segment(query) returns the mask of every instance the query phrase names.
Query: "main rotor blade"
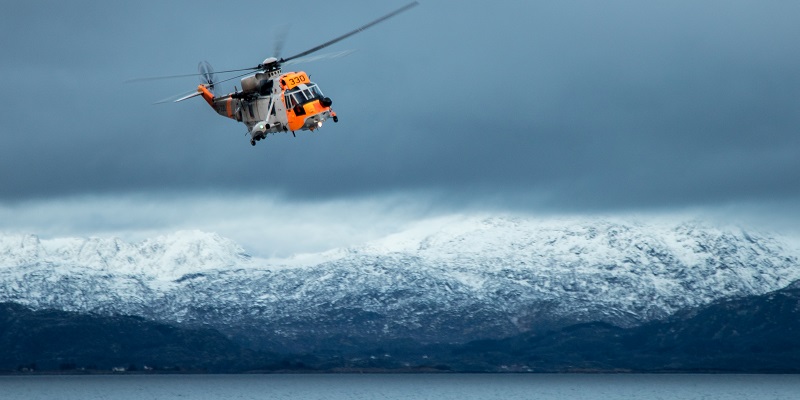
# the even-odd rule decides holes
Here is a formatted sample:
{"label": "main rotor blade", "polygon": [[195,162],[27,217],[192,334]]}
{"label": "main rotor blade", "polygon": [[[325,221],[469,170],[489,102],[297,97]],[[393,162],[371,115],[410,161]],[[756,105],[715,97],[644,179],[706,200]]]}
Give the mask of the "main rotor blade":
{"label": "main rotor blade", "polygon": [[273,57],[280,58],[283,47],[286,39],[288,35],[289,28],[288,24],[277,25],[273,35],[275,37],[274,42]]}
{"label": "main rotor blade", "polygon": [[252,73],[253,71],[253,69],[249,70],[251,71],[246,72],[243,74],[238,75],[222,80],[221,80],[214,82],[215,85],[221,83],[246,76]]}
{"label": "main rotor blade", "polygon": [[313,48],[287,58],[280,59],[281,63],[294,59],[308,55],[329,46],[358,33],[364,30],[399,14],[418,5],[418,1],[415,1],[377,19],[354,30],[327,42]]}
{"label": "main rotor blade", "polygon": [[[195,73],[191,74],[174,75],[166,76],[146,77],[129,79],[124,81],[126,83],[131,83],[135,82],[148,81],[170,79],[180,78],[191,77],[203,76],[205,74],[199,73]],[[219,74],[236,72],[247,71],[255,71],[261,69],[258,67],[251,67],[249,68],[239,69],[220,71],[215,71],[215,73]]]}
{"label": "main rotor blade", "polygon": [[321,60],[333,59],[338,58],[345,57],[357,51],[355,50],[345,50],[337,52],[328,53],[300,58],[296,58],[290,61],[284,63],[283,65],[292,65],[300,63],[304,63],[313,62]]}

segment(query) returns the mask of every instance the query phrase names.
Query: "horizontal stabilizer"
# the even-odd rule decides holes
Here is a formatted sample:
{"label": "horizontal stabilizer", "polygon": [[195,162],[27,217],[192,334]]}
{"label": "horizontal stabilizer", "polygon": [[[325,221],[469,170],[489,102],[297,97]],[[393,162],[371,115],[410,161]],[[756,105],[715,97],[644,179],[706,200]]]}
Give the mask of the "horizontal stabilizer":
{"label": "horizontal stabilizer", "polygon": [[195,92],[195,93],[185,96],[173,101],[174,102],[178,102],[194,97],[198,96],[202,94],[202,92]]}

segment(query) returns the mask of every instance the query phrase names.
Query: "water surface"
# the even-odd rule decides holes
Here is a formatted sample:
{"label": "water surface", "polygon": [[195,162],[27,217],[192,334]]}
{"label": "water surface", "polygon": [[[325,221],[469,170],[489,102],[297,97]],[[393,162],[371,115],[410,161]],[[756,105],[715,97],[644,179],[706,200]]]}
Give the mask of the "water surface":
{"label": "water surface", "polygon": [[635,375],[515,374],[503,375],[489,374],[420,375],[367,374],[363,375],[148,375],[58,376],[0,376],[0,398],[34,400],[96,400],[112,398],[116,400],[183,399],[201,400],[222,399],[283,399],[302,400],[401,399],[405,400],[496,399],[634,399],[775,400],[800,398],[800,375]]}

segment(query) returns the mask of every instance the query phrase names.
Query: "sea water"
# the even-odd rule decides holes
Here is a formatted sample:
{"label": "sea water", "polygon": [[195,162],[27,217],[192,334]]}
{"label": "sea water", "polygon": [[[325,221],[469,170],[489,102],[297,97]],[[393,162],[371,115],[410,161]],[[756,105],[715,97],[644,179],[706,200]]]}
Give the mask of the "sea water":
{"label": "sea water", "polygon": [[593,374],[589,375],[571,374],[406,374],[397,374],[331,375],[126,375],[78,376],[0,376],[0,399],[120,400],[181,399],[203,400],[220,399],[267,399],[318,400],[387,399],[391,400],[510,399],[654,399],[755,400],[800,399],[800,375],[685,375]]}

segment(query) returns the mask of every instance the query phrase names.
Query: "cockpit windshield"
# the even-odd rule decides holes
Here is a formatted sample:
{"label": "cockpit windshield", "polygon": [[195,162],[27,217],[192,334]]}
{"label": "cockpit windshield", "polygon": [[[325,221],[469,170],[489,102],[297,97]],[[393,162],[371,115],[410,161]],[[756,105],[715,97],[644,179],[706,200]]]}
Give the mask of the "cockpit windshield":
{"label": "cockpit windshield", "polygon": [[316,99],[320,99],[324,97],[317,85],[313,83],[302,84],[290,90],[286,91],[284,96],[287,108],[292,108],[297,105],[301,105]]}

